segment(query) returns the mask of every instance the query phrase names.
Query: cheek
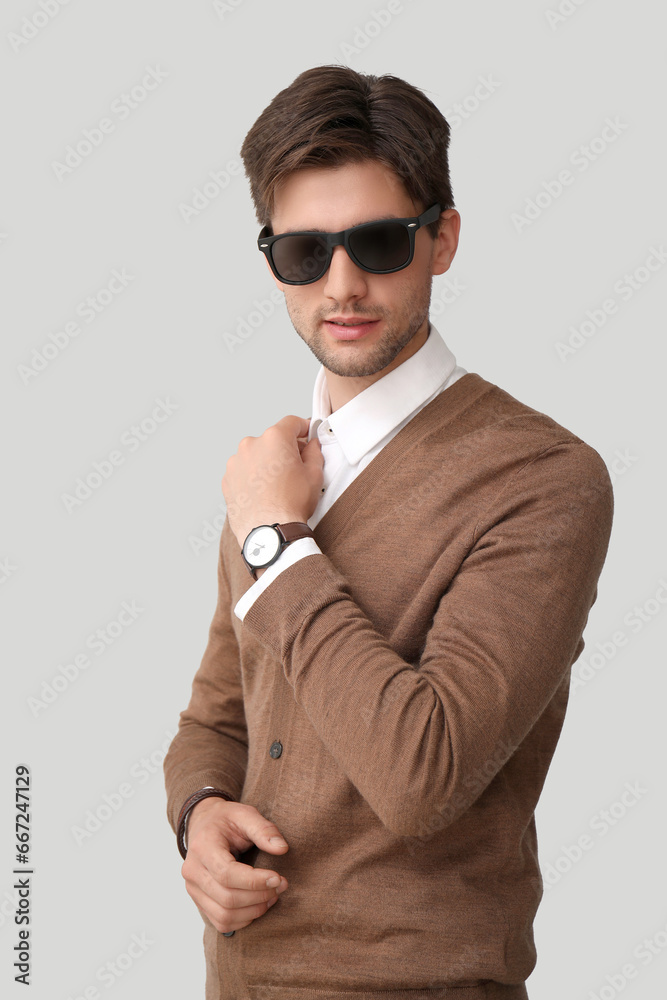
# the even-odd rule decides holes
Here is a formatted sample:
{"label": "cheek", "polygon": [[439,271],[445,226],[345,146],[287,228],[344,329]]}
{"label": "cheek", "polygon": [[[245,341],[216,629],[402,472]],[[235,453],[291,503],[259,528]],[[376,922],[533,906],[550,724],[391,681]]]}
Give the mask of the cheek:
{"label": "cheek", "polygon": [[435,252],[436,246],[436,242],[426,235],[422,241],[416,240],[415,250],[412,265],[416,265],[419,269],[430,273],[431,266]]}
{"label": "cheek", "polygon": [[413,272],[412,263],[409,267],[399,272],[385,276],[386,281],[375,290],[373,299],[380,307],[399,314],[408,309],[412,301],[423,294],[424,284],[423,269],[416,267]]}
{"label": "cheek", "polygon": [[292,289],[285,291],[285,303],[290,316],[309,317],[316,309],[321,306],[321,301],[309,291],[307,293],[305,287],[297,290]]}

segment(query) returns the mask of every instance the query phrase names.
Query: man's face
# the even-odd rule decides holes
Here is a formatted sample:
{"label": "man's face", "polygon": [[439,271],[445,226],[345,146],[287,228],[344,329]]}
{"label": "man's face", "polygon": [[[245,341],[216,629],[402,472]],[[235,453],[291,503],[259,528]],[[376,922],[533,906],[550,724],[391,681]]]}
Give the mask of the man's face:
{"label": "man's face", "polygon": [[[419,332],[423,343],[427,335],[432,276],[447,269],[456,249],[458,212],[446,212],[445,236],[434,241],[424,226],[416,232],[414,258],[408,267],[394,273],[377,275],[362,270],[351,260],[343,246],[335,246],[329,270],[318,280],[308,285],[297,286],[276,282],[285,295],[286,306],[295,329],[324,367],[339,376],[368,376],[384,370]],[[277,189],[271,225],[275,235],[291,230],[320,230],[334,232],[389,216],[400,218],[417,216],[430,206],[414,205],[397,175],[377,160],[340,166],[304,168],[288,176]],[[375,321],[361,337],[351,340],[338,339],[335,334],[336,328],[330,321],[335,318]]]}

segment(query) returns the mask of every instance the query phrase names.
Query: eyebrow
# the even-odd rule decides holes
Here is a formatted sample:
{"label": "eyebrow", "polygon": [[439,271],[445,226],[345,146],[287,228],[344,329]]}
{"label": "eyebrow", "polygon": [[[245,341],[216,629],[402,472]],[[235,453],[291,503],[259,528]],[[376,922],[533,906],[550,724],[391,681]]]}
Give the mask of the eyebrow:
{"label": "eyebrow", "polygon": [[[344,228],[348,229],[353,228],[358,225],[362,225],[367,223],[388,221],[399,218],[406,218],[403,216],[399,216],[395,215],[386,215],[379,218],[375,218],[368,220],[364,220],[355,223],[351,226]],[[326,230],[314,227],[308,229],[298,228],[294,228],[283,230],[281,234],[273,234],[276,235],[280,235],[303,232],[326,233],[330,233],[332,230]]]}

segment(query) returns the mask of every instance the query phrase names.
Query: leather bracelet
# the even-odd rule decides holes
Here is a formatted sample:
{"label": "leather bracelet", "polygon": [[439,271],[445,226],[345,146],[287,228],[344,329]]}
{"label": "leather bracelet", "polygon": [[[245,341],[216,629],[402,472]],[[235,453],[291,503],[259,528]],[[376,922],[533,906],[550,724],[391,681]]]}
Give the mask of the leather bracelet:
{"label": "leather bracelet", "polygon": [[187,856],[187,849],[185,845],[185,820],[188,813],[198,802],[208,797],[219,797],[229,801],[237,801],[226,793],[214,788],[205,788],[198,791],[188,798],[182,807],[177,822],[177,843],[179,851],[184,860]]}

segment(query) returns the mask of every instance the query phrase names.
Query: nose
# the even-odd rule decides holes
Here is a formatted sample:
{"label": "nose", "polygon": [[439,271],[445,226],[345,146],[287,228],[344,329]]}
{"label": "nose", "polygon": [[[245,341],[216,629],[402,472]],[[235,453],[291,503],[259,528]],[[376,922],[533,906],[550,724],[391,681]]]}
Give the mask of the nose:
{"label": "nose", "polygon": [[357,266],[347,253],[343,245],[333,248],[332,260],[326,273],[324,291],[327,296],[342,302],[365,295],[367,291],[367,272]]}

